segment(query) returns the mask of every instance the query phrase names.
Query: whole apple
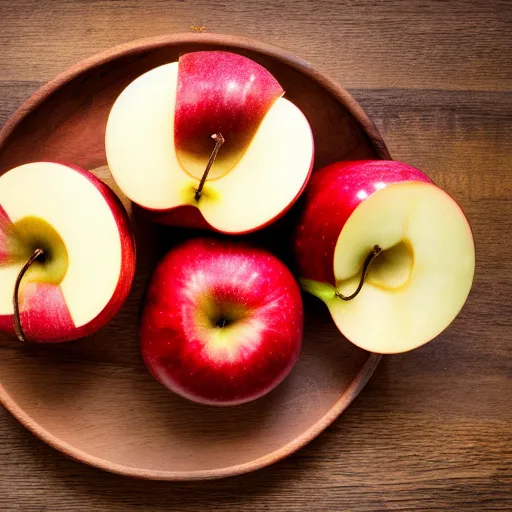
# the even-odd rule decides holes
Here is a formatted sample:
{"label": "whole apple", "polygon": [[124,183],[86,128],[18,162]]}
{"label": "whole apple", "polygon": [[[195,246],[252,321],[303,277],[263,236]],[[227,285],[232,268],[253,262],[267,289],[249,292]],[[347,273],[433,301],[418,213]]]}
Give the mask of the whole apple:
{"label": "whole apple", "polygon": [[303,328],[303,309],[299,287],[290,272],[282,262],[265,250],[236,241],[201,238],[188,241],[171,250],[157,267],[149,287],[141,319],[140,334],[143,359],[154,377],[168,388],[184,397],[200,403],[215,405],[235,405],[261,397],[278,385],[290,372],[300,353]]}
{"label": "whole apple", "polygon": [[475,264],[475,253],[471,229],[461,209],[451,197],[439,188],[421,171],[401,162],[391,161],[336,162],[314,173],[305,192],[303,205],[294,239],[294,246],[302,288],[325,302],[339,330],[351,341],[362,348],[379,353],[403,352],[420,346],[433,339],[451,323],[464,304],[471,288]]}
{"label": "whole apple", "polygon": [[42,342],[59,342],[72,340],[93,334],[114,317],[128,296],[135,272],[135,243],[127,214],[114,192],[91,173],[74,166],[50,162],[36,162],[17,167],[0,176],[0,330],[15,333],[21,341]]}

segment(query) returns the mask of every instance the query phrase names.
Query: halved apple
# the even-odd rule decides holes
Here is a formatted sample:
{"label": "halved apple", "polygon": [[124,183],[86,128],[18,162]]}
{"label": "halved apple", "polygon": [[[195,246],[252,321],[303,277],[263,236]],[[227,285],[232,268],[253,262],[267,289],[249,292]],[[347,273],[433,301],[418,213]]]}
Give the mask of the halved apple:
{"label": "halved apple", "polygon": [[[403,163],[390,161],[338,162],[321,170],[313,176],[305,194],[305,204],[295,237],[295,248],[303,288],[324,301],[341,333],[355,344],[367,350],[382,353],[404,352],[423,345],[441,333],[454,319],[464,304],[471,288],[475,264],[475,254],[471,229],[461,209],[449,195],[436,186],[420,171]],[[347,300],[362,284],[360,291],[353,299]]]}
{"label": "halved apple", "polygon": [[[246,233],[263,227],[282,215],[300,195],[312,170],[314,149],[312,133],[307,119],[295,105],[284,98],[281,86],[266,69],[246,57],[226,52],[196,52],[182,56],[179,61],[156,68],[139,77],[124,90],[115,103],[109,116],[106,133],[106,151],[110,169],[119,186],[132,201],[153,212],[156,220],[169,224],[208,227],[226,233]],[[208,168],[214,149],[218,150]],[[208,178],[201,184],[202,177]]]}
{"label": "halved apple", "polygon": [[116,314],[128,295],[135,271],[135,248],[128,217],[120,201],[110,189],[92,174],[76,167],[50,162],[40,162],[20,166],[0,176],[0,330],[15,332],[14,304],[15,285],[21,270],[38,248],[43,252],[24,274],[19,286],[19,318],[23,333],[28,341],[41,342],[67,341],[92,334],[104,325]]}

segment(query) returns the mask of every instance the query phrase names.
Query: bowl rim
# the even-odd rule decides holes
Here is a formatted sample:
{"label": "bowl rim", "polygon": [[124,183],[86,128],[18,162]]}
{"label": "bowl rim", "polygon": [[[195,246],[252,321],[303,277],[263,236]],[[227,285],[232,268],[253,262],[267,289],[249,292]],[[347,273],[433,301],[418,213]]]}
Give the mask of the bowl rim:
{"label": "bowl rim", "polygon": [[[37,90],[13,113],[0,130],[0,152],[12,133],[30,113],[40,106],[46,99],[64,85],[83,73],[124,56],[179,44],[201,44],[253,51],[273,58],[291,67],[316,82],[328,91],[337,101],[341,102],[359,124],[378,158],[386,160],[391,158],[383,138],[376,127],[358,103],[348,91],[324,74],[314,69],[310,63],[276,46],[240,36],[208,33],[177,33],[135,40],[106,49],[73,65]],[[281,460],[309,443],[331,424],[348,406],[365,386],[377,367],[382,355],[369,352],[367,359],[348,387],[321,419],[294,439],[278,449],[252,461],[218,469],[183,471],[166,471],[136,468],[99,458],[75,447],[49,432],[20,407],[0,382],[0,403],[25,427],[44,442],[73,459],[94,467],[113,473],[138,478],[154,480],[181,481],[214,479],[243,474],[265,467]]]}

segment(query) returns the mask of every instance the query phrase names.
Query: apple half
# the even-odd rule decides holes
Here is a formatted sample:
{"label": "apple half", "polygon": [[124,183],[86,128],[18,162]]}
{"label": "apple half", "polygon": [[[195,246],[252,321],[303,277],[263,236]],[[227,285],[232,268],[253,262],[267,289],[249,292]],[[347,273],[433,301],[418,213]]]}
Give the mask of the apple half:
{"label": "apple half", "polygon": [[22,275],[17,295],[19,310],[19,319],[25,339],[34,342],[60,342],[80,338],[94,333],[115,316],[127,297],[133,280],[135,268],[135,247],[128,217],[121,203],[112,190],[89,172],[77,167],[49,162],[39,162],[19,166],[0,176],[0,330],[15,333],[14,299],[16,282],[22,269],[38,248],[43,252]]}
{"label": "apple half", "polygon": [[[345,337],[361,348],[377,353],[395,353],[408,351],[427,343],[449,326],[464,305],[471,288],[475,265],[475,253],[472,232],[463,211],[448,194],[433,184],[424,173],[406,164],[393,161],[335,162],[314,174],[304,194],[304,206],[295,235],[294,244],[302,287],[325,302],[338,328]],[[354,298],[347,300],[362,285]]]}
{"label": "apple half", "polygon": [[106,132],[106,150],[109,167],[116,181],[127,197],[153,214],[153,219],[167,224],[209,228],[231,234],[247,233],[264,227],[287,211],[303,190],[311,173],[314,155],[313,137],[308,121],[299,108],[283,97],[284,92],[277,80],[262,66],[243,56],[223,51],[202,51],[182,55],[178,61],[158,67],[137,78],[121,93],[110,112]]}

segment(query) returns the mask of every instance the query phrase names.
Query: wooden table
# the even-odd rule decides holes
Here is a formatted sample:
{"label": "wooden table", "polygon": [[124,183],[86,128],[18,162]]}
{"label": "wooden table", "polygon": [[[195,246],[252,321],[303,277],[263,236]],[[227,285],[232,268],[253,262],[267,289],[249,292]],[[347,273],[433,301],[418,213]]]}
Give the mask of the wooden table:
{"label": "wooden table", "polygon": [[227,480],[182,484],[137,481],[100,472],[67,459],[29,434],[4,410],[0,411],[0,511],[22,511],[233,511],[461,511],[512,510],[512,271],[512,6],[509,1],[372,1],[326,0],[236,1],[96,0],[82,1],[0,0],[0,124],[38,87],[76,61],[115,44],[151,35],[188,31],[191,27],[252,37],[287,48],[329,74],[352,92],[382,131],[393,157],[421,168],[459,201],[470,218],[476,240],[477,270],[472,294],[459,318],[436,342],[408,354],[386,357],[370,383],[346,413],[315,441],[292,457],[259,472]]}

